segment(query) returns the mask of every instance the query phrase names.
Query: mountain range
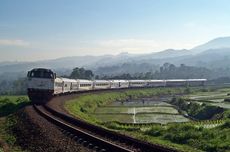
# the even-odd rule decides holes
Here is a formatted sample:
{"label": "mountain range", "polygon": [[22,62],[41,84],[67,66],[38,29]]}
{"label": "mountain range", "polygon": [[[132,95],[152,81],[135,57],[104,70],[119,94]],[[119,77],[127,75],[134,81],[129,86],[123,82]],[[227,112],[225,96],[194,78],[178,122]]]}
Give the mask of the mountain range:
{"label": "mountain range", "polygon": [[170,49],[155,53],[145,54],[135,55],[137,54],[122,53],[118,55],[89,56],[83,56],[65,57],[56,59],[39,61],[31,62],[0,62],[0,75],[1,79],[14,78],[21,76],[25,76],[25,72],[35,67],[42,67],[54,69],[56,71],[61,75],[70,73],[74,67],[84,67],[93,70],[97,75],[104,74],[114,74],[128,72],[126,73],[144,72],[157,70],[160,66],[166,62],[171,63],[177,65],[183,64],[192,66],[205,67],[210,69],[223,68],[230,68],[230,37],[221,37],[212,40],[204,44],[195,47],[189,50],[184,49],[182,50],[178,50]]}

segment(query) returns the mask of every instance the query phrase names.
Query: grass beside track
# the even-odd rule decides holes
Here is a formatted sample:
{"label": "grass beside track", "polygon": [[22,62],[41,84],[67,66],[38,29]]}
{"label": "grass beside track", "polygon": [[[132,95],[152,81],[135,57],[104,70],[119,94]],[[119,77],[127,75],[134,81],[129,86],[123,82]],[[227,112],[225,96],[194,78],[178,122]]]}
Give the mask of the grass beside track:
{"label": "grass beside track", "polygon": [[17,121],[14,115],[15,112],[26,105],[29,104],[29,100],[28,100],[27,96],[0,96],[0,152],[3,151],[16,152],[20,152],[24,151],[16,144],[16,138],[14,135],[12,130],[15,125],[17,122]]}
{"label": "grass beside track", "polygon": [[130,98],[135,99],[143,97],[147,97],[158,96],[166,95],[183,94],[184,92],[184,88],[143,88],[141,89],[122,90],[118,91],[112,91],[101,93],[90,93],[82,95],[77,98],[70,101],[66,102],[65,106],[68,110],[72,114],[82,119],[88,120],[88,121],[96,123],[99,121],[91,117],[90,114],[94,113],[97,107],[101,107],[109,104],[115,101],[120,101],[125,100]]}
{"label": "grass beside track", "polygon": [[65,107],[70,113],[74,115],[91,123],[117,131],[126,134],[133,136],[136,138],[174,148],[180,151],[230,151],[230,125],[230,112],[225,110],[224,122],[216,127],[212,128],[207,128],[200,126],[187,123],[174,123],[166,125],[159,125],[159,124],[148,126],[134,126],[130,125],[126,126],[115,122],[111,122],[103,123],[99,121],[91,115],[95,111],[98,106],[102,107],[107,105],[115,101],[120,100],[124,100],[131,97],[133,98],[148,97],[154,96],[167,95],[187,93],[191,93],[201,92],[202,95],[202,89],[190,89],[188,92],[187,88],[149,88],[147,89],[128,90],[118,91],[114,91],[103,93],[92,93],[86,94],[75,99],[70,101],[66,102]]}
{"label": "grass beside track", "polygon": [[[185,88],[143,88],[145,89],[125,90],[117,91],[113,91],[102,93],[93,93],[85,94],[67,102],[66,101],[65,107],[69,112],[77,117],[85,120],[89,122],[97,125],[101,125],[101,127],[107,127],[107,128],[127,134],[131,135],[140,139],[146,139],[151,142],[167,146],[184,151],[193,151],[193,148],[189,147],[190,146],[176,144],[166,140],[163,140],[159,138],[151,138],[150,136],[146,136],[146,135],[139,131],[134,131],[136,128],[133,130],[132,127],[123,127],[116,123],[103,123],[101,122],[91,115],[95,111],[97,107],[102,106],[102,107],[111,103],[115,101],[121,100],[125,100],[131,97],[132,99],[144,97],[160,96],[165,95],[184,94]],[[118,128],[115,127],[118,125]],[[141,129],[137,128],[137,130]]]}

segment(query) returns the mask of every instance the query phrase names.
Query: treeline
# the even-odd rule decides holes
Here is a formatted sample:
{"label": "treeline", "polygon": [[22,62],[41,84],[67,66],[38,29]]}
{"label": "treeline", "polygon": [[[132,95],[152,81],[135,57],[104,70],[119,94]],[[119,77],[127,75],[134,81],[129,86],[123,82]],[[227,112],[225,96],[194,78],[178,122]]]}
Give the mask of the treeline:
{"label": "treeline", "polygon": [[148,71],[156,71],[161,66],[147,63],[137,63],[131,62],[129,63],[125,63],[118,65],[107,66],[96,68],[98,69],[94,70],[95,75],[100,75],[98,76],[107,75],[121,75],[125,73],[132,75],[136,73],[144,73]]}
{"label": "treeline", "polygon": [[77,79],[87,79],[89,80],[93,78],[94,76],[93,72],[91,70],[87,70],[82,67],[81,68],[75,67],[77,68],[74,68],[69,76],[67,75],[62,76],[66,78]]}
{"label": "treeline", "polygon": [[[140,72],[132,73],[128,73],[130,72],[124,70],[122,74],[105,74],[101,73],[101,74],[97,72],[96,74],[91,70],[77,67],[73,69],[71,73],[67,75],[62,75],[62,77],[70,78],[75,79],[87,79],[91,80],[96,79],[103,79],[107,80],[112,79],[193,79],[198,78],[215,79],[212,81],[215,85],[216,84],[230,83],[230,71],[229,73],[223,69],[216,70],[212,70],[202,67],[186,66],[188,65],[183,64],[176,66],[173,64],[167,63],[165,63],[157,69],[156,71],[156,67],[149,67],[147,65],[143,64],[144,67],[148,67],[149,69],[151,71],[145,72],[141,72],[143,70],[140,65],[139,69],[135,69],[135,71],[140,71]],[[1,95],[6,94],[26,94],[26,78],[20,78],[16,80],[4,80],[0,81],[0,93]],[[132,66],[128,64],[123,64],[122,67],[124,67],[131,68]],[[109,70],[112,72],[112,69],[116,69],[119,67],[115,67]],[[57,75],[59,75],[58,72]]]}
{"label": "treeline", "polygon": [[16,80],[11,80],[13,81],[8,80],[4,80],[0,81],[0,95],[22,95],[26,94],[27,90],[27,85],[26,78],[19,78]]}
{"label": "treeline", "polygon": [[202,78],[210,78],[212,71],[206,68],[200,67],[187,66],[183,64],[182,64],[179,66],[175,66],[174,64],[166,63],[165,63],[157,70],[153,72],[149,71],[149,72],[142,73],[129,74],[131,73],[126,73],[118,75],[106,75],[98,76],[98,78],[103,79],[175,79]]}
{"label": "treeline", "polygon": [[214,119],[218,119],[224,111],[224,109],[220,107],[211,105],[210,104],[202,103],[200,104],[196,102],[194,102],[188,99],[180,98],[174,98],[170,101],[168,101],[169,103],[178,107],[179,107],[179,109],[187,113],[189,116],[198,120],[205,120]]}

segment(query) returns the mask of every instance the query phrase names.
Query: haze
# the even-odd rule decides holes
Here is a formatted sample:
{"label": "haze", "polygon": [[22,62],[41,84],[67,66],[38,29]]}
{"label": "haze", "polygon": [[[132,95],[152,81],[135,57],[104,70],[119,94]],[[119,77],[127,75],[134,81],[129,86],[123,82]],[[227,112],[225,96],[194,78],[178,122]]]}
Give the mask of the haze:
{"label": "haze", "polygon": [[0,1],[0,61],[29,61],[51,59],[69,56],[97,55],[110,54],[118,54],[122,52],[141,54],[161,51],[168,48],[177,49],[190,49],[198,45],[217,37],[230,36],[230,1],[226,0],[192,0],[188,1],[176,0],[156,0],[152,1],[132,0],[99,0],[95,1],[91,0],[67,0],[63,1],[59,0],[41,0],[37,1],[25,0],[15,1],[17,0],[9,0],[5,1]]}

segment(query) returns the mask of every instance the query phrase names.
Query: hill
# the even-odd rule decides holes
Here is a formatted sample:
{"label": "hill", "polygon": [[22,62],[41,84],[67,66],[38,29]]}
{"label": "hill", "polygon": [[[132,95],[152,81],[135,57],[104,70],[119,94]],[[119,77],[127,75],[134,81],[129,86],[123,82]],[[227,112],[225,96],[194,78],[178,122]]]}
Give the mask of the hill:
{"label": "hill", "polygon": [[226,68],[230,68],[230,37],[220,37],[222,38],[217,38],[206,43],[198,46],[190,50],[178,50],[170,49],[155,53],[145,54],[135,54],[123,53],[116,55],[90,56],[83,56],[65,57],[51,60],[47,60],[31,62],[0,62],[0,79],[13,79],[20,76],[26,75],[26,71],[27,71],[35,67],[40,67],[49,68],[53,69],[61,75],[68,74],[75,67],[84,67],[93,70],[97,74],[105,74],[130,73],[145,72],[152,71],[156,71],[162,65],[167,62],[177,65],[184,64],[191,66],[204,67],[210,69]]}

